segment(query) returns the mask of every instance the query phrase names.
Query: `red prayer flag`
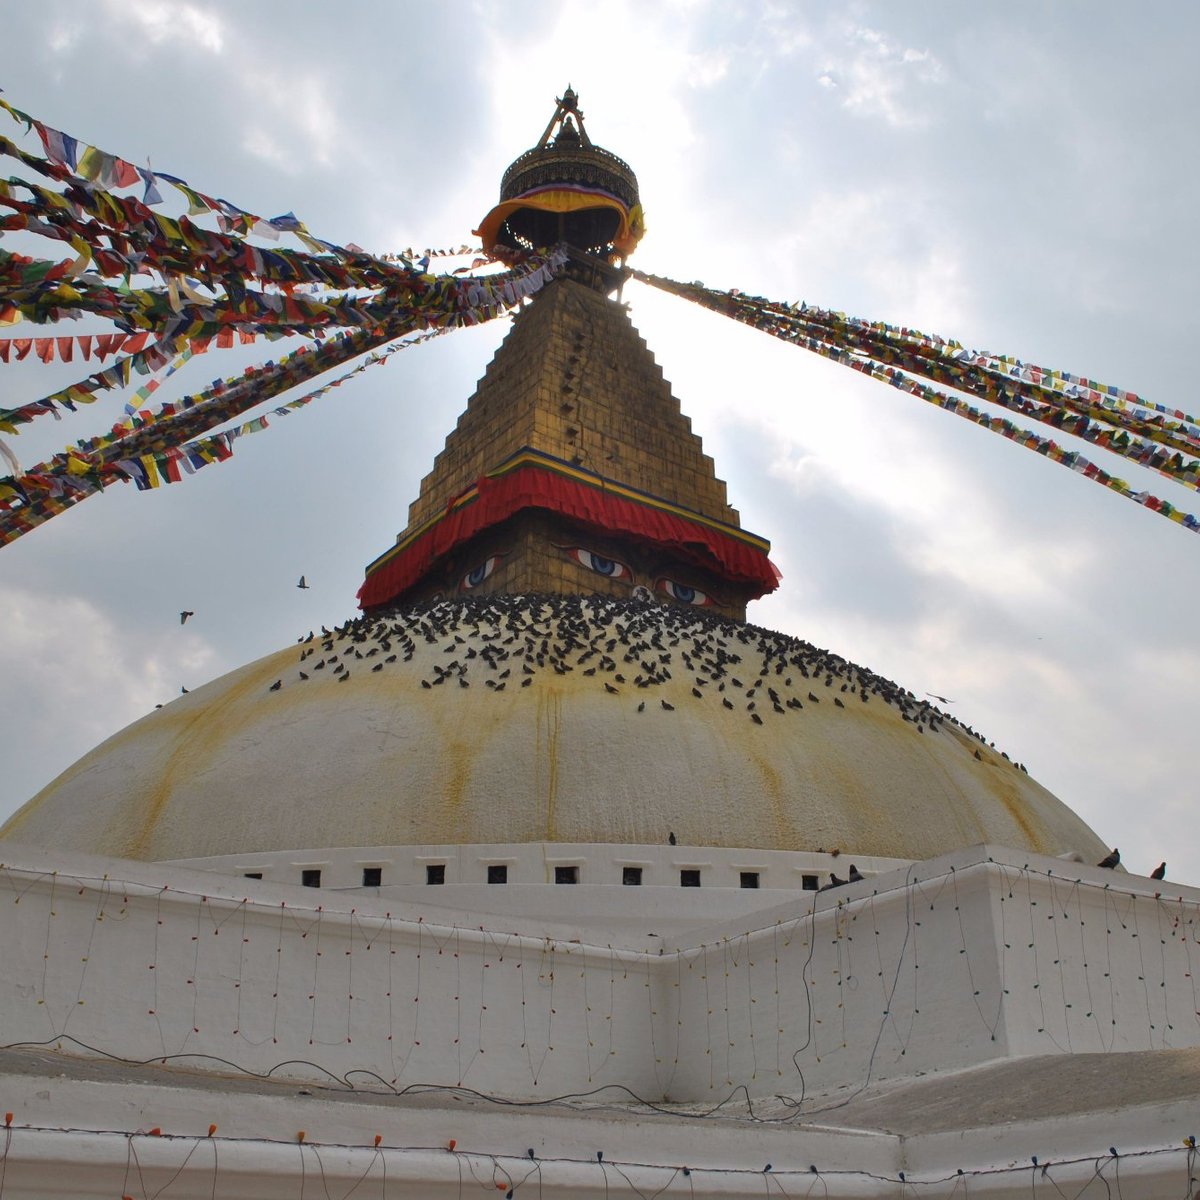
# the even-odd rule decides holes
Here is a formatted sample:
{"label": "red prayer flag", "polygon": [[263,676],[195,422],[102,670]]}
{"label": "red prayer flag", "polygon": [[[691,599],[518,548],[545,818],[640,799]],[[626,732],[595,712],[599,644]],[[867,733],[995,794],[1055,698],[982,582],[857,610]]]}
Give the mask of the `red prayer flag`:
{"label": "red prayer flag", "polygon": [[44,363],[48,363],[54,356],[54,338],[34,338],[35,353]]}
{"label": "red prayer flag", "polygon": [[117,158],[115,164],[113,174],[117,185],[123,187],[130,187],[139,182],[140,177],[136,167],[123,159]]}
{"label": "red prayer flag", "polygon": [[129,354],[139,353],[145,346],[150,336],[148,332],[145,332],[137,334],[131,335],[126,338],[122,347],[123,351]]}
{"label": "red prayer flag", "polygon": [[73,361],[74,340],[73,336],[61,336],[56,338],[59,359],[64,362],[69,362]]}
{"label": "red prayer flag", "polygon": [[0,339],[0,361],[7,363],[9,359],[12,343],[11,339]]}
{"label": "red prayer flag", "polygon": [[81,352],[84,359],[90,361],[91,355],[93,335],[80,335],[78,339]]}
{"label": "red prayer flag", "polygon": [[30,351],[32,344],[32,338],[16,338],[12,339],[16,352],[16,357],[17,361],[23,361]]}

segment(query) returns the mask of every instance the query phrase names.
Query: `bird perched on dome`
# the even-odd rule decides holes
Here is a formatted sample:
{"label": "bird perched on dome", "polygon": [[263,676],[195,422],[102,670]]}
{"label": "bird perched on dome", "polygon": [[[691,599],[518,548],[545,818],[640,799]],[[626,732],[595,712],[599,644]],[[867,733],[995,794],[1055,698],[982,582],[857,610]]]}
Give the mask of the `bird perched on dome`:
{"label": "bird perched on dome", "polygon": [[1112,852],[1100,861],[1097,865],[1102,868],[1109,869],[1115,868],[1120,862],[1120,853],[1118,848],[1114,848]]}

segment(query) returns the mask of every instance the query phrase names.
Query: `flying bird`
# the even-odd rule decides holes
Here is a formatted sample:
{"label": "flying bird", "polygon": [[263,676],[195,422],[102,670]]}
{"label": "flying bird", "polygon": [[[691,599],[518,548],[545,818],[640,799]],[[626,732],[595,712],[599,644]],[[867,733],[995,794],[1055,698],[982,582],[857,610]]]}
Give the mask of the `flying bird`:
{"label": "flying bird", "polygon": [[1114,869],[1120,862],[1120,853],[1118,848],[1114,848],[1112,852],[1099,862],[1097,866],[1107,869]]}
{"label": "flying bird", "polygon": [[927,692],[926,695],[934,699],[943,704],[951,704],[956,702],[953,700],[937,694]]}
{"label": "flying bird", "polygon": [[310,585],[307,584],[305,576],[302,574],[296,586],[301,589],[308,589]]}
{"label": "flying bird", "polygon": [[194,611],[186,610],[182,610],[180,613],[180,624],[184,625],[189,618],[195,615]]}
{"label": "flying bird", "polygon": [[1150,878],[1157,880],[1162,880],[1165,878],[1166,868],[1166,864],[1164,860],[1151,874]]}

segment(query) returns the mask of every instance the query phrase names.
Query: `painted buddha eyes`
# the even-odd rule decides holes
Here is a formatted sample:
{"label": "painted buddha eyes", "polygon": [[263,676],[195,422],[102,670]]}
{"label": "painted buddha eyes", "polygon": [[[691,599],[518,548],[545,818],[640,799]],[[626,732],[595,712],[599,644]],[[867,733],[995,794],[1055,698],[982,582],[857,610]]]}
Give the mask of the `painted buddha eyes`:
{"label": "painted buddha eyes", "polygon": [[[561,547],[567,557],[594,573],[615,579],[633,580],[633,572],[626,564],[582,547]],[[714,606],[717,602],[705,592],[693,586],[665,577],[660,577],[654,586],[659,593],[681,604],[700,607]],[[644,599],[650,599],[650,593],[640,588],[644,593]]]}
{"label": "painted buddha eyes", "polygon": [[459,587],[464,591],[474,589],[484,582],[493,572],[500,559],[500,555],[493,555],[464,575],[460,581]]}
{"label": "painted buddha eyes", "polygon": [[566,553],[569,558],[595,573],[611,578],[630,578],[632,574],[629,567],[618,561],[605,557],[583,548],[574,547],[566,549]]}
{"label": "painted buddha eyes", "polygon": [[712,606],[715,602],[708,594],[694,587],[666,578],[660,578],[656,585],[658,590],[673,599],[683,604],[698,606]]}

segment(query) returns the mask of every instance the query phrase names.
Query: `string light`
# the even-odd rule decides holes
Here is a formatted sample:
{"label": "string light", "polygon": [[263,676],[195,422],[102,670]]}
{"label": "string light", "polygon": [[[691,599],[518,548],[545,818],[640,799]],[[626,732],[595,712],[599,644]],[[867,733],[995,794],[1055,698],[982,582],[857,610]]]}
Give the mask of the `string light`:
{"label": "string light", "polygon": [[[731,1166],[701,1168],[621,1159],[611,1161],[598,1151],[595,1160],[610,1188],[615,1177],[623,1180],[630,1195],[649,1200],[665,1194],[675,1178],[686,1178],[693,1195],[697,1176],[707,1193],[745,1188],[754,1175],[785,1196],[805,1179],[821,1182],[827,1194],[863,1194],[863,1185],[898,1185],[932,1196],[952,1197],[971,1180],[1012,1180],[1028,1169],[1063,1193],[1062,1187],[1079,1185],[1072,1194],[1083,1195],[1093,1179],[1112,1184],[1120,1196],[1119,1161],[1129,1158],[1155,1169],[1154,1180],[1168,1179],[1171,1156],[1184,1155],[1189,1178],[1196,1149],[1194,1136],[1176,1143],[1119,1154],[1110,1146],[1107,1155],[1050,1158],[1028,1155],[1029,1168],[1017,1164],[965,1170],[960,1167],[949,1174],[914,1177],[902,1168],[893,1174],[851,1165],[821,1172],[813,1163],[805,1170],[767,1164],[761,1169]],[[301,1180],[307,1172],[306,1157],[311,1154],[327,1190],[335,1179],[347,1183],[349,1196],[374,1173],[386,1181],[388,1168],[412,1179],[429,1178],[428,1146],[367,1147],[351,1143],[302,1142],[299,1135],[290,1143],[265,1137],[222,1139],[226,1149],[237,1149],[244,1157],[233,1169],[233,1178],[244,1178],[246,1156],[262,1164],[264,1151],[289,1145],[299,1147]],[[28,1132],[66,1134],[99,1141],[114,1140],[126,1145],[125,1182],[113,1192],[125,1196],[161,1194],[187,1170],[204,1138],[164,1135],[157,1143],[163,1147],[152,1168],[143,1165],[136,1148],[137,1134],[113,1130],[26,1126]],[[551,1172],[545,1182],[553,1187],[573,1187],[578,1179],[570,1173],[584,1161],[570,1156],[542,1158],[522,1174],[521,1164],[529,1165],[529,1156],[460,1151],[456,1156],[460,1178],[463,1165],[480,1184],[512,1196],[536,1173]],[[44,1158],[18,1159],[13,1155],[11,1138],[0,1161],[0,1184],[11,1167],[41,1172]],[[216,1195],[223,1177],[214,1141],[212,1188]],[[101,1152],[92,1157],[97,1164],[96,1191],[104,1191],[103,1166],[106,1156]],[[170,1175],[165,1185],[152,1189],[146,1175],[148,1169]],[[338,1167],[332,1171],[324,1158],[331,1151],[338,1151]],[[165,1157],[173,1146],[184,1152],[173,1161]],[[140,1186],[130,1189],[130,1175],[136,1175]],[[1111,1165],[1114,1173],[1110,1181],[1104,1174]],[[206,1172],[203,1165],[191,1169]]]}

